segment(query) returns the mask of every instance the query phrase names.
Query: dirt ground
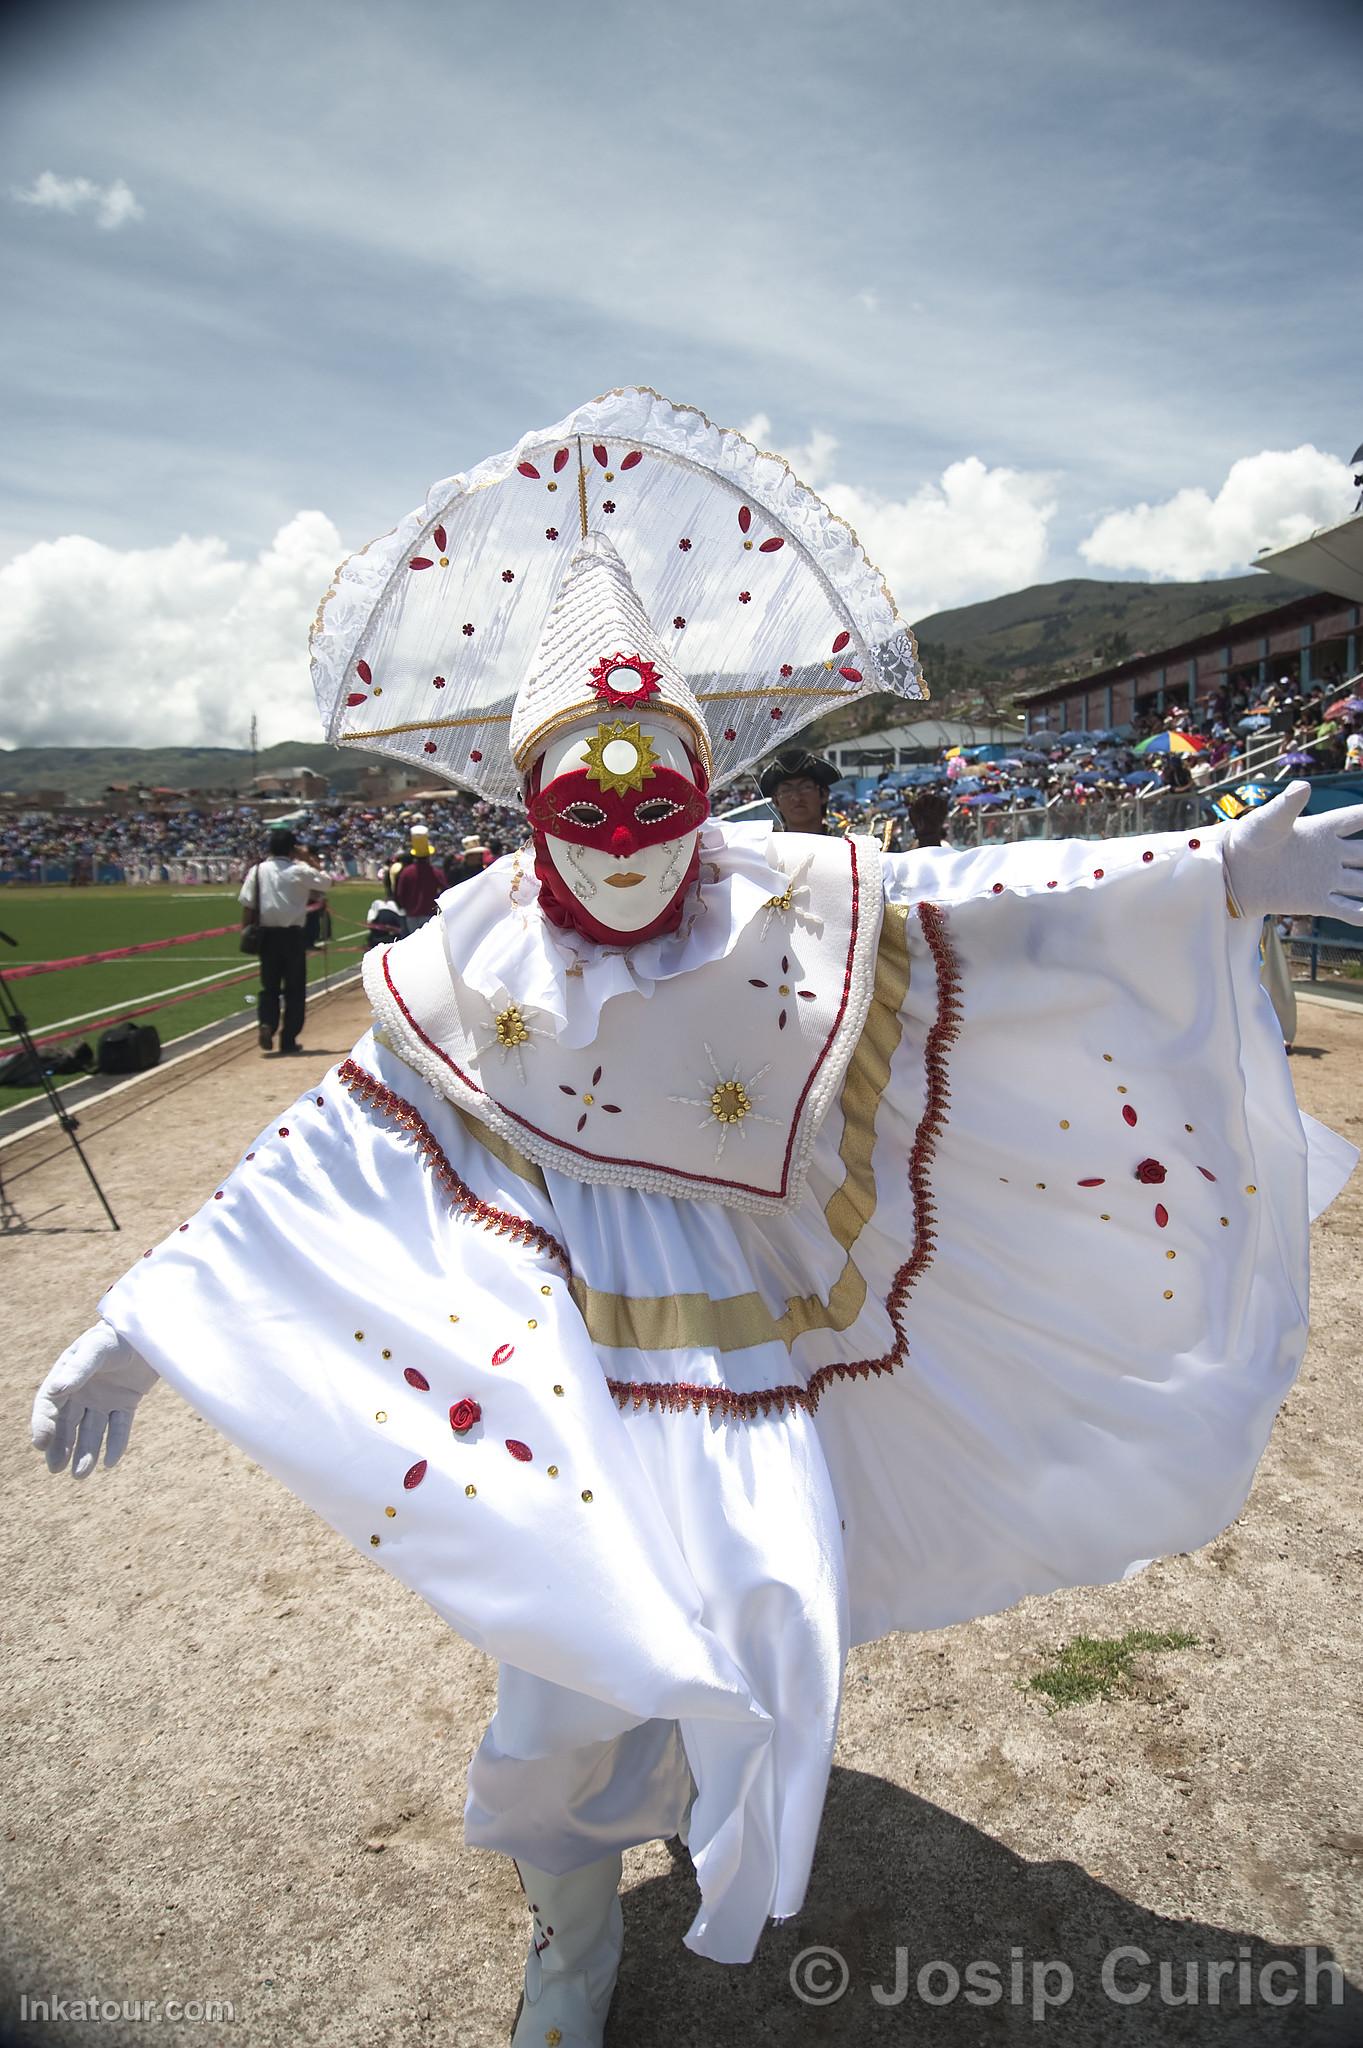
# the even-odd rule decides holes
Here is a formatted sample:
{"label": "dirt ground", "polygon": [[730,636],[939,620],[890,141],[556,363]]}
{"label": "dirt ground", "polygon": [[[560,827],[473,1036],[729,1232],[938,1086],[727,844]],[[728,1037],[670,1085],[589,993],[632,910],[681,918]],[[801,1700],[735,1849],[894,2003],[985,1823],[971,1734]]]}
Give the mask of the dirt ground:
{"label": "dirt ground", "polygon": [[[462,1846],[464,1768],[492,1704],[492,1668],[163,1389],[143,1405],[124,1464],[81,1485],[50,1477],[26,1441],[33,1386],[131,1258],[192,1208],[273,1110],[321,1073],[363,1028],[362,999],[348,992],[315,1009],[310,1059],[281,1067],[241,1041],[91,1107],[81,1131],[125,1229],[114,1237],[61,1139],[45,1132],[0,1155],[23,1228],[5,1238],[1,1458],[4,1490],[5,1906],[1,2035],[18,2040],[146,2042],[146,2022],[22,2021],[19,1999],[231,2001],[233,2019],[160,2020],[159,2036],[201,2043],[480,2046],[507,2040],[524,1951],[520,1895],[510,1864]],[[626,1859],[626,1954],[608,2039],[614,2048],[913,2041],[939,2048],[1038,2038],[1057,2048],[1115,2043],[1340,2044],[1363,2041],[1363,1814],[1360,1810],[1360,1353],[1357,1304],[1363,1173],[1315,1228],[1312,1344],[1243,1516],[1208,1550],[1164,1561],[1127,1586],[1050,1597],[974,1625],[886,1640],[852,1656],[838,1759],[809,1898],[798,1920],[770,1929],[753,1966],[724,1970],[682,1949],[695,1889],[681,1853],[657,1844]],[[1064,1640],[1185,1629],[1198,1645],[1145,1660],[1128,1694],[1054,1712],[1021,1685]],[[1363,1012],[1303,1003],[1294,1072],[1303,1106],[1357,1142],[1363,1134]],[[814,1947],[845,1958],[846,1993],[820,2006],[791,1989],[837,1987]],[[906,1996],[896,2004],[897,1950],[906,1952]]]}

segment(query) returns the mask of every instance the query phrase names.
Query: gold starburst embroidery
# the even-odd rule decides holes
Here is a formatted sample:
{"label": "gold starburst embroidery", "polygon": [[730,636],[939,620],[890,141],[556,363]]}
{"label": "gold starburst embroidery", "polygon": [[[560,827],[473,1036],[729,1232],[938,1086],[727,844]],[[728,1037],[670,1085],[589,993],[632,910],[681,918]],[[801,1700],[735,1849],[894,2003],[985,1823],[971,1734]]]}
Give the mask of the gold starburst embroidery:
{"label": "gold starburst embroidery", "polygon": [[754,1105],[762,1099],[756,1085],[770,1070],[770,1062],[745,1078],[738,1062],[728,1074],[721,1069],[708,1043],[703,1048],[711,1070],[711,1077],[702,1077],[697,1085],[708,1092],[696,1098],[673,1095],[668,1098],[671,1102],[705,1111],[699,1129],[715,1125],[718,1129],[715,1159],[721,1160],[727,1139],[733,1132],[746,1141],[746,1120],[775,1125],[779,1120],[761,1113]]}

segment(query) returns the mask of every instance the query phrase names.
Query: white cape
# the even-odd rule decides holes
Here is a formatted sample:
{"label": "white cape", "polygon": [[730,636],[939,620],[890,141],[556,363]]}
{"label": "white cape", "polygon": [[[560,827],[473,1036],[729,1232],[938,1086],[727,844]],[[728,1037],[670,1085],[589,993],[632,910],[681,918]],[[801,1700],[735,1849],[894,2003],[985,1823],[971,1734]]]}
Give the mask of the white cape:
{"label": "white cape", "polygon": [[[199,1410],[502,1665],[498,1712],[471,1771],[468,1838],[557,1869],[676,1828],[695,1780],[690,1839],[703,1901],[688,1944],[722,1961],[749,1959],[766,1919],[799,1909],[819,1824],[849,1643],[963,1620],[1063,1586],[1114,1581],[1152,1557],[1205,1544],[1237,1514],[1306,1342],[1308,1219],[1348,1177],[1353,1149],[1298,1116],[1274,1015],[1258,979],[1257,926],[1228,916],[1217,832],[1196,840],[1048,844],[888,859],[875,996],[839,1098],[824,1118],[799,1204],[770,1215],[581,1181],[518,1157],[372,1037],[264,1131],[220,1189],[109,1293],[101,1312]],[[663,1074],[692,1060],[660,1040]]]}

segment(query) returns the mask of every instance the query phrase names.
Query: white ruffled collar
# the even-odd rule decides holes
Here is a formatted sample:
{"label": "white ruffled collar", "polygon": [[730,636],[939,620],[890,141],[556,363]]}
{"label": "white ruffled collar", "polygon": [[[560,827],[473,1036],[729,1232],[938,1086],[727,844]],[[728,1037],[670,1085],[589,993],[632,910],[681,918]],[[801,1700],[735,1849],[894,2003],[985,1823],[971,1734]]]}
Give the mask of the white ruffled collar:
{"label": "white ruffled collar", "polygon": [[792,878],[772,863],[769,844],[774,828],[765,822],[722,825],[712,820],[701,832],[701,881],[676,932],[626,950],[606,950],[575,934],[556,930],[539,911],[536,884],[525,854],[505,857],[479,876],[446,892],[439,901],[440,922],[449,965],[461,981],[484,996],[496,1011],[511,1003],[554,1019],[556,1041],[569,1050],[593,1043],[601,1010],[614,995],[632,992],[649,999],[659,984],[729,955],[752,918],[786,890]]}

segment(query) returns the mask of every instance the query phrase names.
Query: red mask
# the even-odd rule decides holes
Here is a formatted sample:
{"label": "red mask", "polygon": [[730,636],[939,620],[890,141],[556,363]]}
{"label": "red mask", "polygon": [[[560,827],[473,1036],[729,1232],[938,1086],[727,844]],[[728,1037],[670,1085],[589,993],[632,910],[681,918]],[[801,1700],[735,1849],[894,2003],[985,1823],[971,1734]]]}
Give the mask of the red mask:
{"label": "red mask", "polygon": [[544,834],[619,857],[684,835],[702,825],[710,810],[708,798],[694,783],[666,766],[655,767],[642,788],[619,793],[601,788],[584,768],[557,777],[529,801],[528,814],[532,825]]}

